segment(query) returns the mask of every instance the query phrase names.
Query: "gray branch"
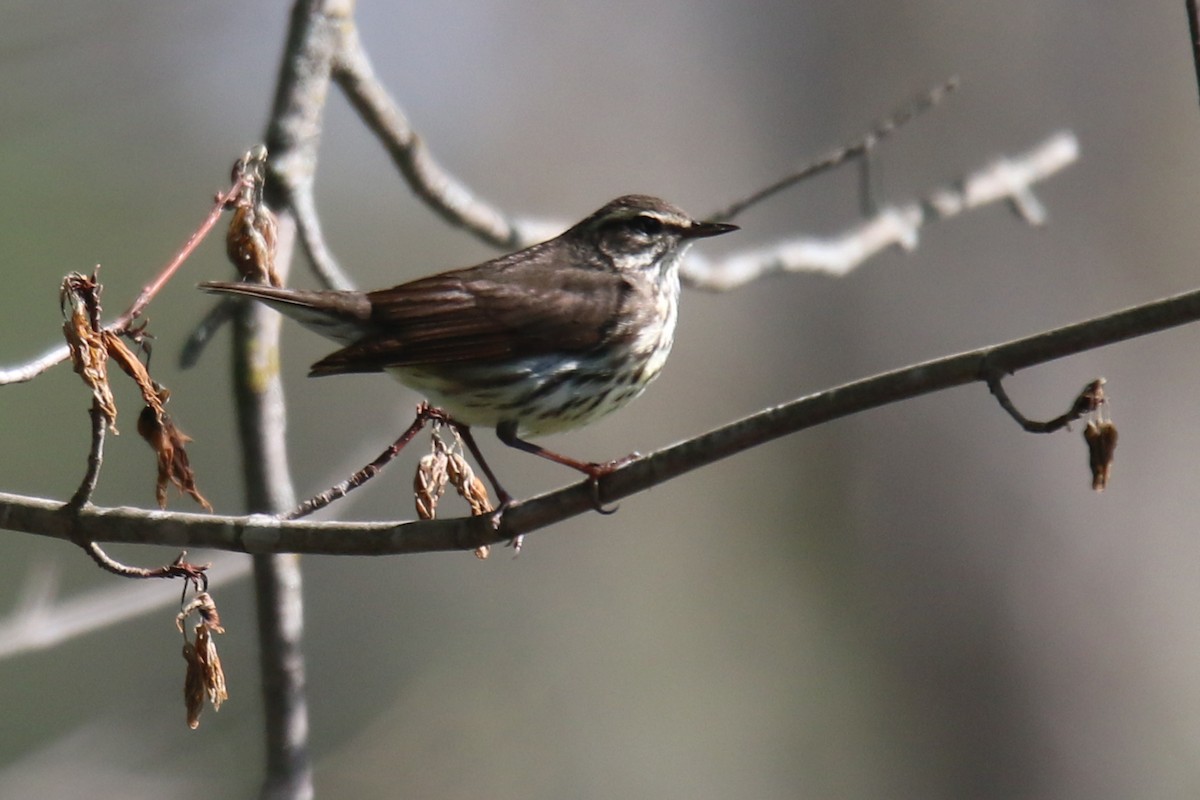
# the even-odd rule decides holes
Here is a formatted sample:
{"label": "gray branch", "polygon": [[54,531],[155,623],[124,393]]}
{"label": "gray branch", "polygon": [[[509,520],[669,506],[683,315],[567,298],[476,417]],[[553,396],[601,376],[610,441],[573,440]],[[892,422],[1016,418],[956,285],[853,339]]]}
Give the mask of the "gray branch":
{"label": "gray branch", "polygon": [[947,219],[998,201],[1008,201],[1026,222],[1037,225],[1045,221],[1046,213],[1031,187],[1067,167],[1078,158],[1078,142],[1071,132],[1059,132],[1022,154],[996,161],[951,185],[937,189],[921,200],[882,208],[869,219],[836,236],[827,238],[801,237],[786,240],[769,247],[737,253],[715,262],[693,253],[681,269],[681,278],[688,286],[714,291],[726,291],[777,272],[816,272],[839,276],[847,274],[865,261],[893,245],[911,251],[918,245],[919,229],[929,223]]}
{"label": "gray branch", "polygon": [[367,127],[381,142],[414,193],[451,225],[463,228],[485,242],[501,248],[514,249],[533,243],[517,223],[495,206],[479,198],[463,183],[451,175],[435,160],[424,142],[412,127],[403,111],[378,80],[355,27],[348,23],[344,28],[334,67],[334,78]]}
{"label": "gray branch", "polygon": [[[229,517],[125,508],[86,507],[76,514],[64,512],[62,502],[0,493],[0,528],[62,539],[212,548],[257,554],[300,553],[335,555],[383,555],[462,550],[504,542],[594,509],[594,497],[589,480],[510,505],[496,527],[493,515],[436,521],[359,523],[288,521],[269,515]],[[1077,353],[1200,320],[1200,290],[1196,290],[1005,343],[921,363],[819,392],[757,413],[636,460],[600,480],[600,499],[608,503],[644,490],[711,463],[798,431],[869,409],[1009,373]]]}

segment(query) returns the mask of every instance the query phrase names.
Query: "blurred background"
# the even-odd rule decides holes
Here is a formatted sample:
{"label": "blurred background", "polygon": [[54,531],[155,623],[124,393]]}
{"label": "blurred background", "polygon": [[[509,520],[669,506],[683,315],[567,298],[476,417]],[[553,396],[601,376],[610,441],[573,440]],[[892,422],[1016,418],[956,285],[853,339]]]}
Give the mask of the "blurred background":
{"label": "blurred background", "polygon": [[[795,435],[623,501],[616,516],[588,515],[530,536],[519,560],[499,549],[484,563],[467,553],[372,559],[304,558],[309,694],[317,789],[322,796],[549,798],[1176,798],[1200,793],[1200,539],[1196,531],[1198,330],[1192,326],[1027,370],[1005,384],[1029,417],[1058,415],[1087,381],[1105,375],[1121,437],[1109,491],[1092,493],[1080,432],[1024,435],[979,385],[896,405]],[[727,295],[685,294],[674,354],[659,382],[627,410],[546,444],[594,461],[660,447],[774,403],[913,362],[1006,340],[1195,286],[1200,120],[1183,3],[1111,4],[1034,0],[1007,3],[726,1],[618,3],[465,2],[448,11],[362,1],[356,16],[376,68],[442,163],[482,195],[512,212],[574,221],[623,192],[652,192],[700,216],[859,133],[914,94],[957,73],[961,92],[887,142],[880,154],[883,200],[905,200],[1068,127],[1081,139],[1082,161],[1036,189],[1051,213],[1048,227],[1032,230],[999,205],[929,229],[915,253],[888,252],[847,277],[776,276]],[[107,312],[117,314],[201,221],[235,158],[262,137],[289,10],[285,3],[128,2],[8,3],[0,27],[0,364],[21,363],[60,341],[57,291],[63,274],[101,264]],[[253,600],[246,580],[217,588],[231,700],[193,732],[185,728],[174,585],[145,587],[162,605],[136,618],[0,664],[0,797],[253,797],[263,772]],[[335,92],[329,102],[316,195],[331,246],[362,287],[377,287],[481,260],[494,252],[441,222],[411,197],[380,148]],[[214,238],[150,308],[154,375],[168,386],[202,489],[222,513],[241,510],[225,333],[193,371],[176,368],[178,347],[211,302],[193,284],[233,274]],[[379,375],[308,381],[304,372],[330,345],[292,326],[285,334],[291,458],[300,493],[319,491],[371,458],[407,423],[417,397]],[[85,468],[89,397],[67,366],[0,391],[0,490],[66,499]],[[702,245],[708,256],[768,243],[790,233],[834,234],[857,220],[857,174],[849,168],[806,183],[741,218],[742,233]],[[21,604],[30,574],[54,574],[62,597],[81,597],[115,583],[68,544],[6,532],[0,554],[0,616]],[[96,503],[152,506],[154,458],[135,433],[136,395],[122,386],[121,437],[111,438]],[[409,518],[416,449],[334,512],[343,519]],[[526,496],[576,480],[572,473],[505,450],[487,433],[482,443],[510,489]],[[135,563],[160,564],[175,551],[114,548]],[[301,263],[291,282],[312,284]]]}

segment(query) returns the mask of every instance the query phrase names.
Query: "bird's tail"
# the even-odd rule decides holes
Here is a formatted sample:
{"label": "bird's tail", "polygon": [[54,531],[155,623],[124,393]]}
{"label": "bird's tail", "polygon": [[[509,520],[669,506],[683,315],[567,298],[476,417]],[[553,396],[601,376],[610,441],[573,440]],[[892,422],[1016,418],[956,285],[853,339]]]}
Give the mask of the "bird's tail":
{"label": "bird's tail", "polygon": [[314,332],[341,344],[351,344],[364,336],[371,314],[370,303],[363,292],[306,291],[240,282],[205,282],[198,285],[205,292],[247,297],[264,303],[298,322]]}

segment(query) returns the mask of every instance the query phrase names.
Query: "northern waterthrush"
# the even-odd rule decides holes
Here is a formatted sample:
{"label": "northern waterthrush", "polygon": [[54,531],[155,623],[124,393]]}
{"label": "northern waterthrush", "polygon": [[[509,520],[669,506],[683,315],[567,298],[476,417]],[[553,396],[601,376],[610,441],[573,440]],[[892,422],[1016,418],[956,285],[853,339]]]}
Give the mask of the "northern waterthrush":
{"label": "northern waterthrush", "polygon": [[521,438],[577,428],[610,413],[639,395],[661,370],[672,346],[678,310],[680,261],[692,240],[737,230],[734,224],[696,221],[675,206],[654,197],[631,195],[616,199],[553,239],[472,267],[445,272],[377,291],[305,291],[246,283],[201,283],[205,291],[240,295],[262,301],[344,347],[312,365],[310,376],[386,371],[446,411],[459,426],[492,425],[503,442],[598,477],[618,463],[594,464],[556,454]]}

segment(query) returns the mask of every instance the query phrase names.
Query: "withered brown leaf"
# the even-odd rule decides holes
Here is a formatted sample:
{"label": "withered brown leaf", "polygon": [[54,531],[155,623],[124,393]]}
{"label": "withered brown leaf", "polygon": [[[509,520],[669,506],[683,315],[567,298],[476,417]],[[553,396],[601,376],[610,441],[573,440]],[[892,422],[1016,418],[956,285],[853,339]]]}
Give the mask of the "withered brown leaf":
{"label": "withered brown leaf", "polygon": [[1114,454],[1118,436],[1116,426],[1110,421],[1093,421],[1088,422],[1083,434],[1088,447],[1089,465],[1092,475],[1092,488],[1096,491],[1103,491],[1107,486],[1111,473]]}
{"label": "withered brown leaf", "polygon": [[182,492],[189,496],[206,510],[211,511],[212,506],[197,488],[195,474],[192,469],[184,445],[192,439],[180,431],[166,413],[148,405],[143,408],[138,420],[138,432],[156,453],[158,467],[156,485],[156,499],[160,508],[167,508],[167,483],[172,483]]}
{"label": "withered brown leaf", "polygon": [[185,674],[184,693],[188,724],[191,729],[197,728],[206,698],[217,712],[221,705],[228,697],[225,675],[213,637],[215,633],[223,633],[224,629],[220,626],[215,604],[207,591],[196,595],[181,611],[176,618],[176,626],[183,634],[185,618],[194,611],[200,615],[201,620],[194,628],[194,641],[189,641],[185,633],[182,653],[187,665]]}
{"label": "withered brown leaf", "polygon": [[94,276],[88,277],[72,272],[64,279],[60,292],[60,301],[65,318],[63,330],[70,352],[74,370],[91,390],[97,405],[106,420],[110,430],[117,432],[115,424],[117,411],[107,373],[108,352],[99,323],[99,285]]}

